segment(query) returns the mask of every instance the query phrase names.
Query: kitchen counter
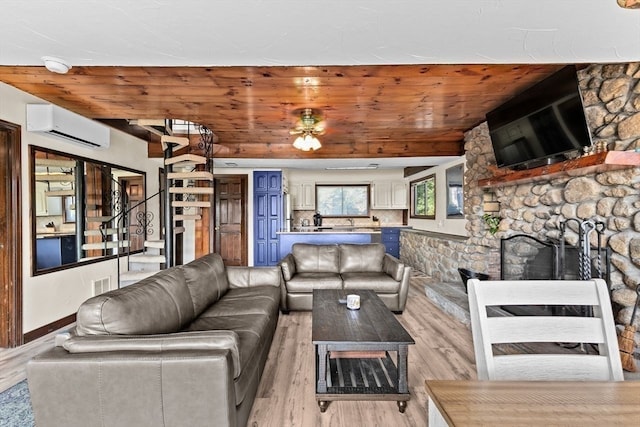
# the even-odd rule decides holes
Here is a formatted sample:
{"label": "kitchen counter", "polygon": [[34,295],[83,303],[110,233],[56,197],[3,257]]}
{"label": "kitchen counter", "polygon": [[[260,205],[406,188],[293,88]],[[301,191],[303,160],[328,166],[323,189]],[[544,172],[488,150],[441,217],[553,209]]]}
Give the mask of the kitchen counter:
{"label": "kitchen counter", "polygon": [[371,226],[331,225],[315,227],[317,226],[304,226],[294,227],[292,231],[282,231],[277,234],[310,233],[315,233],[319,232],[330,233],[380,233],[381,229],[390,227],[397,228],[411,228],[410,226],[404,225],[396,225],[388,224],[390,225]]}
{"label": "kitchen counter", "polygon": [[75,232],[71,231],[72,232],[66,231],[48,231],[46,232],[39,232],[36,234],[36,238],[48,238],[66,236],[75,236]]}
{"label": "kitchen counter", "polygon": [[399,256],[398,235],[396,230],[395,245],[395,251],[390,250],[389,244],[394,242],[387,241],[389,236],[383,237],[383,230],[390,231],[393,229],[408,229],[412,227],[406,225],[388,224],[389,225],[375,226],[330,225],[319,227],[311,226],[301,227],[297,227],[292,231],[282,231],[277,233],[279,238],[279,260],[289,254],[294,243],[325,244],[353,243],[357,244],[372,243],[384,243],[387,248],[387,252],[397,257]]}
{"label": "kitchen counter", "polygon": [[360,233],[377,234],[381,234],[380,227],[376,230],[371,229],[357,228],[351,229],[311,229],[303,230],[285,231],[277,232],[277,234],[316,234],[320,233],[331,234],[356,234]]}
{"label": "kitchen counter", "polygon": [[[364,231],[350,231],[342,229],[324,229],[321,231],[306,231],[278,232],[279,238],[279,260],[289,254],[294,243],[325,244],[353,243],[357,244],[370,243],[377,243],[381,242],[381,232],[372,230]],[[355,226],[354,230],[362,230],[363,228]]]}

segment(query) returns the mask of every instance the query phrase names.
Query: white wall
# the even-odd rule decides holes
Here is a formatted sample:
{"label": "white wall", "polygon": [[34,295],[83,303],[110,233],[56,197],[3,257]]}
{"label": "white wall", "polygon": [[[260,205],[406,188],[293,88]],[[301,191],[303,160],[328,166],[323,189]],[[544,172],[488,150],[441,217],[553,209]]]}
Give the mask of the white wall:
{"label": "white wall", "polygon": [[[36,276],[32,276],[32,262],[31,258],[33,237],[31,233],[31,203],[30,190],[29,145],[34,145],[146,172],[146,186],[147,196],[157,192],[159,183],[158,170],[162,165],[162,159],[148,159],[146,142],[111,128],[111,147],[107,150],[93,150],[50,137],[26,131],[26,104],[47,102],[0,82],[0,119],[22,126],[21,138],[22,142],[22,178],[21,187],[22,195],[23,289],[23,332],[28,332],[75,313],[82,302],[92,295],[91,280],[111,277],[112,284],[117,283],[117,268],[115,259]],[[157,197],[149,202],[149,208],[157,215],[159,202]]]}
{"label": "white wall", "polygon": [[446,169],[460,164],[465,165],[466,161],[465,157],[461,157],[460,159],[441,165],[426,170],[406,178],[408,185],[412,181],[434,174],[436,175],[436,217],[434,220],[426,219],[418,219],[409,217],[408,225],[416,229],[434,232],[463,236],[467,236],[466,226],[466,219],[462,218],[450,219],[446,219],[446,212],[447,202],[446,197],[447,193],[446,182]]}

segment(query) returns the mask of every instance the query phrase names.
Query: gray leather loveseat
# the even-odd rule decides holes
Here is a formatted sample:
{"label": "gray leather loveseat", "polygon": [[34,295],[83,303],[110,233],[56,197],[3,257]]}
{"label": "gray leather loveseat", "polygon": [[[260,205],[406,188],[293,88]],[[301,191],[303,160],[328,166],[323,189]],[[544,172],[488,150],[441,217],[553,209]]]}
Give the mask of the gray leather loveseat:
{"label": "gray leather loveseat", "polygon": [[138,283],[91,298],[78,309],[76,326],[70,333],[59,336],[55,348],[36,357],[28,365],[28,381],[36,423],[39,427],[54,426],[137,426],[245,426],[247,421],[274,334],[279,312],[281,274],[279,268],[225,267],[219,255],[211,254],[185,265],[164,270]]}
{"label": "gray leather loveseat", "polygon": [[407,298],[411,268],[403,264],[396,258],[386,253],[384,245],[379,243],[363,244],[331,244],[321,245],[297,243],[292,246],[292,251],[280,261],[284,282],[284,294],[282,300],[282,309],[285,313],[291,310],[312,310],[312,294],[314,289],[339,289],[350,290],[367,289],[375,291],[388,308],[398,314],[404,310]]}

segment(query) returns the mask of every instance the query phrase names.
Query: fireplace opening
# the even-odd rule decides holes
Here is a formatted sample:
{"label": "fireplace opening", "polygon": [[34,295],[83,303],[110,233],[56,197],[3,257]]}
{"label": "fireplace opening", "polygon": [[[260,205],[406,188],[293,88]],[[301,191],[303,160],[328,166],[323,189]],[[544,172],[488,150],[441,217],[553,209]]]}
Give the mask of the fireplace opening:
{"label": "fireplace opening", "polygon": [[[584,267],[591,271],[581,272],[581,259],[582,249],[574,246],[564,245],[559,241],[551,240],[544,241],[528,235],[519,234],[501,240],[501,280],[578,280],[585,275],[594,278],[602,278],[609,284],[610,260],[610,248],[591,248],[589,265]],[[501,306],[503,310],[515,315],[572,315],[581,316],[588,315],[591,307],[583,306]]]}

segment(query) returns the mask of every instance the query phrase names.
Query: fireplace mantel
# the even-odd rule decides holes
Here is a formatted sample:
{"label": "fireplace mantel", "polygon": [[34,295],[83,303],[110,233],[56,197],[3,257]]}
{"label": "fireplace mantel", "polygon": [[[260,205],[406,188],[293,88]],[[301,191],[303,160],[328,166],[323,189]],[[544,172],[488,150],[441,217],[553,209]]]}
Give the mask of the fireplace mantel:
{"label": "fireplace mantel", "polygon": [[478,180],[478,185],[483,188],[500,187],[547,180],[563,176],[579,176],[613,170],[640,166],[640,152],[630,151],[608,151],[590,155],[553,164],[520,171],[509,171],[502,175],[492,177]]}

